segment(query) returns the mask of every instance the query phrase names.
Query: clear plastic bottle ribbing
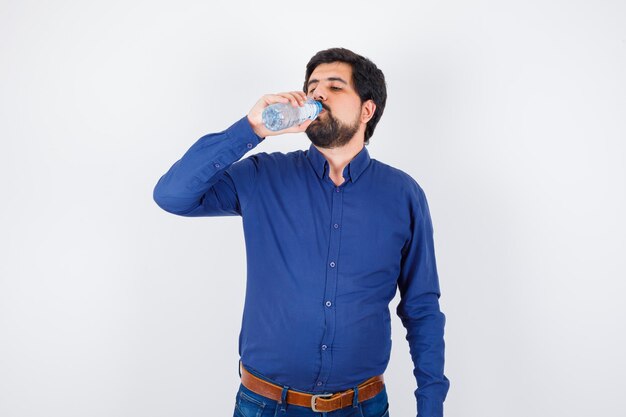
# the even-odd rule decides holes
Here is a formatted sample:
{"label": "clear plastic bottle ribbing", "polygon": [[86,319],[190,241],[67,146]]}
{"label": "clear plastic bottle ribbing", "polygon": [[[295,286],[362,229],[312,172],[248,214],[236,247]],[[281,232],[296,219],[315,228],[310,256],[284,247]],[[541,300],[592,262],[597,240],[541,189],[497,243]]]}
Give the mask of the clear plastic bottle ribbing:
{"label": "clear plastic bottle ribbing", "polygon": [[262,119],[265,126],[272,131],[276,131],[286,129],[292,126],[301,124],[308,119],[314,120],[322,110],[322,106],[320,102],[312,99],[308,99],[303,106],[294,106],[290,103],[275,103],[265,108],[262,115]]}

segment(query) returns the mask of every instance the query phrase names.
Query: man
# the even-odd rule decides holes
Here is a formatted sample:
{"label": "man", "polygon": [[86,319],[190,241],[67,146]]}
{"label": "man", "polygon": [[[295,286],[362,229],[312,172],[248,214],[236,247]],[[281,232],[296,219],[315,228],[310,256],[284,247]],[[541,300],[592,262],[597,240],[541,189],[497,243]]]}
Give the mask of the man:
{"label": "man", "polygon": [[[444,316],[439,307],[440,290],[435,260],[432,225],[425,193],[414,179],[402,171],[371,158],[366,147],[383,112],[387,98],[384,75],[370,60],[341,47],[318,52],[307,65],[303,90],[262,96],[247,115],[224,131],[203,136],[161,177],[154,190],[154,200],[164,210],[182,216],[242,216],[247,254],[247,285],[239,346],[241,383],[236,397],[235,416],[346,416],[380,417],[390,415],[383,375],[389,360],[392,340],[388,305],[399,288],[401,299],[396,311],[406,329],[418,387],[415,392],[419,417],[441,417],[450,380],[444,375]],[[316,119],[275,133],[265,128],[261,119],[263,108],[278,102],[302,105],[308,97],[321,102],[323,110]],[[241,160],[242,156],[270,136],[305,131],[312,143],[307,151],[257,153]]]}

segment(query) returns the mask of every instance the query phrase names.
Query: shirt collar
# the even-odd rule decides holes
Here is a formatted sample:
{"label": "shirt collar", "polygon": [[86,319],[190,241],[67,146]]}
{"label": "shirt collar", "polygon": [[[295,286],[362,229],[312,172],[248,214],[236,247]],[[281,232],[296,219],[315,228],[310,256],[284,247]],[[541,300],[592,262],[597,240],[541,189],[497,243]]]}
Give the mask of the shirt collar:
{"label": "shirt collar", "polygon": [[[342,177],[346,180],[350,179],[354,183],[367,167],[369,165],[370,159],[369,153],[365,145],[361,150],[349,163],[344,169]],[[306,154],[314,169],[320,179],[323,179],[327,170],[328,162],[322,153],[312,144],[311,144]]]}

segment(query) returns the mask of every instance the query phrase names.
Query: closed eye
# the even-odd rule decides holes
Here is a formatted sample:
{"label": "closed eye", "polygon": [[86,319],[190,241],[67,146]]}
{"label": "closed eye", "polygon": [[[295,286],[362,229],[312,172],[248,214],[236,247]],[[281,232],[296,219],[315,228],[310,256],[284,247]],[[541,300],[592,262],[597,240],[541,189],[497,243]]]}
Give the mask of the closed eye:
{"label": "closed eye", "polygon": [[[333,90],[342,90],[342,88],[341,87],[331,86],[330,89]],[[315,88],[312,89],[307,93],[310,94],[315,91]]]}

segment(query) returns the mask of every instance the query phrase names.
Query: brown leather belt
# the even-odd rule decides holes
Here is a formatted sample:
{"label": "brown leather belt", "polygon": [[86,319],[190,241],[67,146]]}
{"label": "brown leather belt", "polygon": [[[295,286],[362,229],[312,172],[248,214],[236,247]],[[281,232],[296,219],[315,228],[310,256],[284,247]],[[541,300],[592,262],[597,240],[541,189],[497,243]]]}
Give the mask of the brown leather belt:
{"label": "brown leather belt", "polygon": [[[287,392],[286,399],[288,404],[311,408],[316,412],[329,412],[349,406],[353,405],[354,393],[354,389],[352,389],[332,394],[309,394],[289,389]],[[280,402],[283,389],[282,387],[261,379],[247,371],[240,361],[241,379],[241,383],[250,390],[260,395],[271,399]],[[372,398],[382,391],[384,384],[384,379],[382,374],[371,378],[358,385],[358,403]]]}

